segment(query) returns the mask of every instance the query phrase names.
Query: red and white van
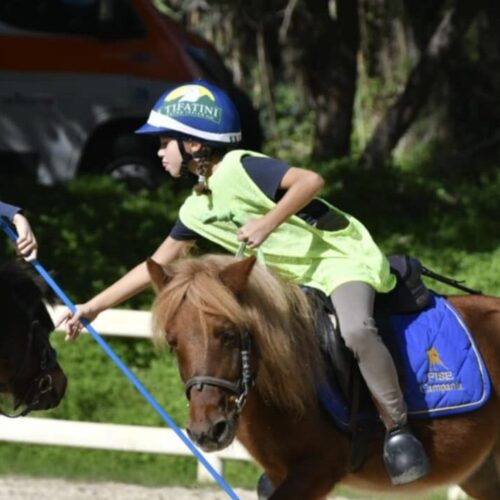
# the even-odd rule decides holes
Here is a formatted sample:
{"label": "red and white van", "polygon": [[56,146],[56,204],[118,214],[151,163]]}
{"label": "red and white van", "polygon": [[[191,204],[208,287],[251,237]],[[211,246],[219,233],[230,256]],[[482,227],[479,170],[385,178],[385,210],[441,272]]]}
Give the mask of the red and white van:
{"label": "red and white van", "polygon": [[160,13],[149,0],[0,0],[0,169],[21,169],[34,173],[40,182],[49,184],[70,179],[82,173],[108,172],[112,175],[140,185],[155,185],[161,172],[156,154],[156,140],[134,135],[133,131],[145,121],[151,106],[168,85],[200,77],[209,80],[222,87],[232,96],[241,111],[246,147],[259,148],[261,139],[257,114],[245,94],[234,85],[230,75],[211,44],[203,39],[186,31],[170,18]]}

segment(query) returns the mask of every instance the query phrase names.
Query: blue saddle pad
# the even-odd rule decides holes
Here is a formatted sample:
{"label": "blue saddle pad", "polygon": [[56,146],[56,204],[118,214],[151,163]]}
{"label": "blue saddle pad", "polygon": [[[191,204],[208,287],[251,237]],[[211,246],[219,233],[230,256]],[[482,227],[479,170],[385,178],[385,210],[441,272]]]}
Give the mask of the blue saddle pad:
{"label": "blue saddle pad", "polygon": [[[383,332],[382,336],[397,361],[409,418],[430,418],[467,412],[477,409],[488,400],[490,393],[490,380],[484,363],[471,335],[459,314],[445,298],[434,294],[429,308],[416,314],[396,315],[391,317],[393,332]],[[342,395],[335,387],[322,387],[319,392],[320,400],[341,428],[347,428],[349,420],[349,407]],[[389,334],[392,338],[386,341]]]}

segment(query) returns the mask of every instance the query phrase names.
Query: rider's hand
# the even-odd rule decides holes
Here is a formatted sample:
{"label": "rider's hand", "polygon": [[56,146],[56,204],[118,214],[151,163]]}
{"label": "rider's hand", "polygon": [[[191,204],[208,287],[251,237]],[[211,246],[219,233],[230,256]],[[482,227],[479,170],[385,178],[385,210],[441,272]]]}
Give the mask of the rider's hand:
{"label": "rider's hand", "polygon": [[90,323],[97,317],[100,312],[93,307],[88,301],[87,303],[75,305],[77,309],[75,313],[73,313],[68,309],[57,318],[55,327],[57,328],[66,321],[65,328],[66,333],[65,340],[71,342],[76,340],[84,326],[79,319],[85,319]]}
{"label": "rider's hand", "polygon": [[18,234],[18,238],[16,241],[17,252],[24,257],[28,261],[36,260],[38,245],[35,236],[26,217],[19,213],[16,213],[13,218],[12,221],[16,228]]}
{"label": "rider's hand", "polygon": [[237,237],[239,241],[246,242],[247,246],[252,249],[256,248],[263,243],[274,229],[274,228],[264,217],[257,219],[249,219],[238,231]]}

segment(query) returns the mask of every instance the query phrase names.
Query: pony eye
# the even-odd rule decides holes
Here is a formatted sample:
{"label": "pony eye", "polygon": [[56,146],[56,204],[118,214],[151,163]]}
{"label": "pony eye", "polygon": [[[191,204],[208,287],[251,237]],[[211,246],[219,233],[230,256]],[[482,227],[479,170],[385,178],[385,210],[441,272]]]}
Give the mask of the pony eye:
{"label": "pony eye", "polygon": [[174,339],[166,337],[165,339],[167,343],[169,352],[171,353],[175,352],[177,345],[177,341]]}
{"label": "pony eye", "polygon": [[224,330],[220,335],[220,340],[222,344],[226,345],[230,345],[234,344],[237,338],[237,334],[234,331],[230,330]]}

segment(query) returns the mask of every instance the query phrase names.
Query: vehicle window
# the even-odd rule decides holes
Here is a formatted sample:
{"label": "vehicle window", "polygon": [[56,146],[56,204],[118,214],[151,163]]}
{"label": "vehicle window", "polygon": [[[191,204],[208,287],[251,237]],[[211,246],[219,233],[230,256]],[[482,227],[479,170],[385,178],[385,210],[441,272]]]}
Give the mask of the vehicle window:
{"label": "vehicle window", "polygon": [[107,39],[120,38],[134,38],[143,35],[145,31],[140,21],[128,0],[0,0],[0,21],[16,28],[38,32],[103,37]]}
{"label": "vehicle window", "polygon": [[97,7],[98,0],[3,0],[0,4],[0,21],[18,28],[40,32],[86,34],[92,35],[96,33]]}

